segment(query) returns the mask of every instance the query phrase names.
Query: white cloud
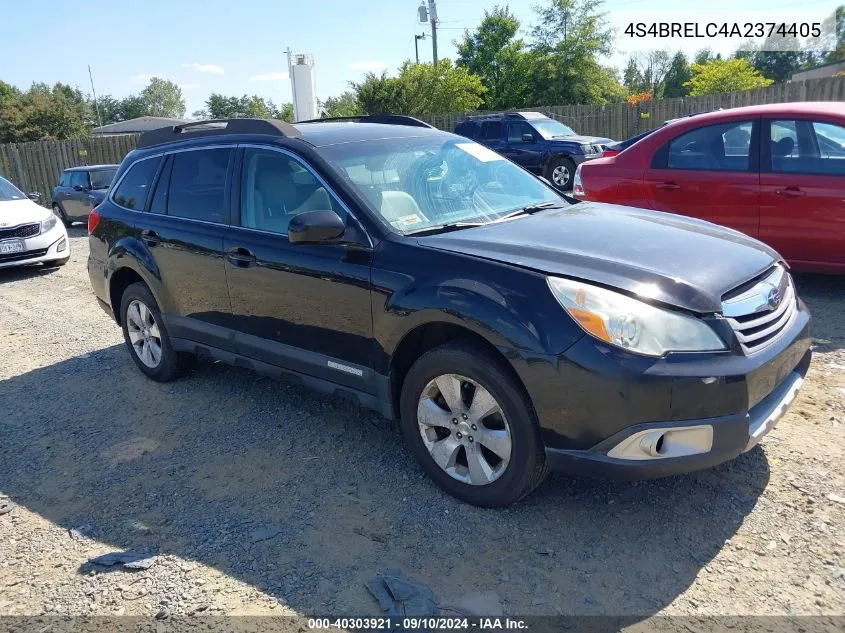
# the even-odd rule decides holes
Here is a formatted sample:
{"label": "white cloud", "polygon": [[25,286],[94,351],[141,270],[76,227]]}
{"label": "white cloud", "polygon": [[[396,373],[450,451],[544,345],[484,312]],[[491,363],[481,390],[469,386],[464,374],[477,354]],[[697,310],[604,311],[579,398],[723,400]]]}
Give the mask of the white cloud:
{"label": "white cloud", "polygon": [[358,61],[348,64],[348,69],[359,71],[378,71],[386,68],[387,64],[377,60],[373,60],[371,61]]}
{"label": "white cloud", "polygon": [[185,83],[179,85],[182,90],[186,91],[195,90],[199,88],[201,84],[197,83]]}
{"label": "white cloud", "polygon": [[181,67],[187,68],[191,68],[199,72],[205,73],[220,74],[224,74],[224,69],[218,65],[212,64],[203,64],[196,62],[189,63],[183,63]]}
{"label": "white cloud", "polygon": [[248,79],[249,82],[255,82],[274,81],[287,80],[289,77],[287,72],[270,72],[272,73],[261,74],[250,76]]}

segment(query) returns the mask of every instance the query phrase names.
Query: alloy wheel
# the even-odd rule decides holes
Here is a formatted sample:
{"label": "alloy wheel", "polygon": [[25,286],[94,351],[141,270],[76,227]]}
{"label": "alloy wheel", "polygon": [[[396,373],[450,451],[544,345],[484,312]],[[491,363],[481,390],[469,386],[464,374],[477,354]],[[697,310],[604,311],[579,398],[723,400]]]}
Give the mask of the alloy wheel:
{"label": "alloy wheel", "polygon": [[570,173],[568,167],[565,165],[559,165],[554,168],[552,175],[552,179],[555,185],[559,187],[563,187],[567,185],[570,179]]}
{"label": "alloy wheel", "polygon": [[487,485],[498,479],[507,469],[511,456],[512,446],[510,429],[501,406],[487,389],[472,379],[456,374],[443,374],[429,381],[419,398],[417,410],[417,421],[424,444],[437,465],[454,479],[472,485]]}
{"label": "alloy wheel", "polygon": [[129,305],[126,312],[128,337],[134,351],[143,364],[152,369],[156,368],[160,364],[162,355],[162,344],[160,331],[152,312],[142,301],[135,299]]}

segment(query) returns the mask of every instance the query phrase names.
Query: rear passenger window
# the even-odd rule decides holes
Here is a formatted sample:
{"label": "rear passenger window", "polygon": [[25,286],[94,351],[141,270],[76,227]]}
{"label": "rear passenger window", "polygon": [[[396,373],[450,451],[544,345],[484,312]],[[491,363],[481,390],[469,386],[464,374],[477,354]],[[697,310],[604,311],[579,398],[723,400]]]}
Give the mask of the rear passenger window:
{"label": "rear passenger window", "polygon": [[128,170],[122,179],[113,196],[114,202],[126,208],[137,210],[144,210],[153,180],[161,161],[161,157],[156,157],[135,162]]}
{"label": "rear passenger window", "polygon": [[233,150],[222,148],[180,152],[174,153],[168,195],[167,211],[169,215],[183,218],[200,220],[217,223],[226,223],[225,194],[229,161]]}
{"label": "rear passenger window", "polygon": [[679,169],[719,171],[748,171],[753,122],[736,122],[707,126],[695,129],[680,136],[670,142],[668,154],[668,169]]}
{"label": "rear passenger window", "polygon": [[501,131],[502,125],[501,121],[490,121],[482,123],[481,134],[481,138],[488,141],[499,140],[501,136]]}

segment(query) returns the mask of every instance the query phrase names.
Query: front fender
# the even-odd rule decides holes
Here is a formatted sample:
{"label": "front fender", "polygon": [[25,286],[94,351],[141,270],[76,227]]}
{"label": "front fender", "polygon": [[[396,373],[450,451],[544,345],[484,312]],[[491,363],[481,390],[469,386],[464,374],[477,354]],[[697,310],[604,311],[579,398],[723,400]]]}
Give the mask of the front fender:
{"label": "front fender", "polygon": [[374,309],[374,332],[387,360],[391,357],[407,335],[419,327],[433,323],[444,323],[460,326],[482,337],[506,355],[516,353],[525,356],[556,354],[572,345],[583,334],[579,328],[569,326],[568,319],[549,291],[544,276],[501,266],[496,279],[465,276],[447,276],[420,284],[409,284],[386,297],[383,306]]}

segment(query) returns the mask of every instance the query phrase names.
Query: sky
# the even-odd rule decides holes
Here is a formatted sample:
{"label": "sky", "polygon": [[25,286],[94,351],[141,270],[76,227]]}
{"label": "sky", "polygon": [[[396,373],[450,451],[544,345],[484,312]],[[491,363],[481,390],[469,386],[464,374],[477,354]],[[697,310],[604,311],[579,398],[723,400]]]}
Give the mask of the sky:
{"label": "sky", "polygon": [[[418,0],[210,0],[195,3],[158,0],[74,0],[0,0],[0,79],[24,89],[34,81],[71,83],[90,94],[89,63],[92,69],[97,93],[121,98],[140,91],[152,76],[165,77],[181,85],[188,115],[201,107],[211,91],[229,95],[256,94],[279,102],[291,101],[285,49],[314,55],[317,97],[323,100],[347,90],[349,81],[360,81],[367,71],[394,73],[403,60],[414,58],[414,35],[429,31],[428,25],[417,22]],[[438,40],[439,57],[455,58],[455,42],[466,28],[473,29],[498,0],[438,0],[437,5],[439,19]],[[836,0],[709,0],[705,8],[722,20],[733,10],[778,9],[794,12],[794,20],[802,20],[808,7],[835,8]],[[677,9],[678,0],[606,0],[602,8],[610,14]],[[544,0],[499,0],[498,4],[506,4],[522,22],[525,39],[536,15],[531,6]],[[707,40],[689,40],[678,46],[690,54],[707,44]],[[431,60],[431,37],[419,42],[421,61]],[[623,67],[628,53],[617,49],[607,63]]]}

